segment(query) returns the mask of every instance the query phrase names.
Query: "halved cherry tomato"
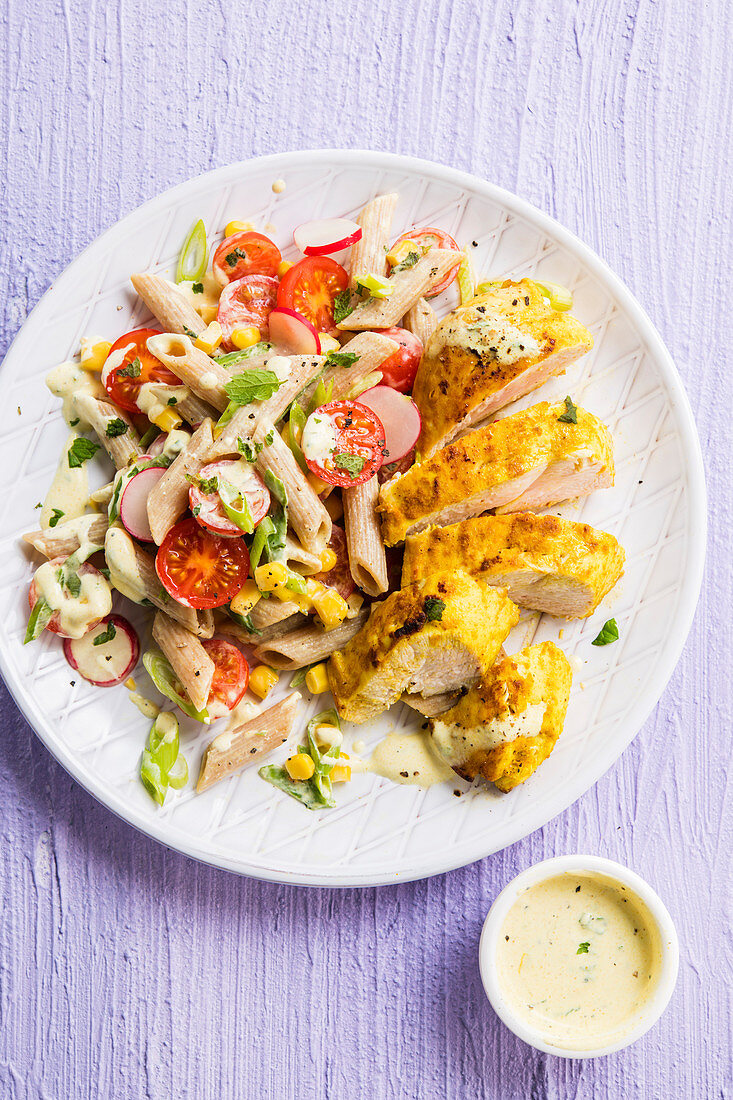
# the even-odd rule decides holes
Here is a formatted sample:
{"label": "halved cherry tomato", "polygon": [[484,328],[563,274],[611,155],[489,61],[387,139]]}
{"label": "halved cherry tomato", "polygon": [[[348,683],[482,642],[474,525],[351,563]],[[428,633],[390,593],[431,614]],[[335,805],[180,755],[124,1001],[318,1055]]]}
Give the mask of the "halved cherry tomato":
{"label": "halved cherry tomato", "polygon": [[212,271],[217,281],[223,286],[230,282],[248,275],[258,274],[268,276],[274,276],[282,259],[279,249],[269,238],[255,231],[243,231],[226,238],[216,250],[212,262]]}
{"label": "halved cherry tomato", "polygon": [[424,349],[422,342],[417,336],[403,328],[396,327],[388,329],[377,330],[382,335],[391,339],[400,344],[400,349],[379,365],[378,369],[382,374],[382,384],[403,393],[411,392]]}
{"label": "halved cherry tomato", "polygon": [[350,571],[346,538],[344,529],[334,523],[328,546],[337,556],[336,562],[331,569],[314,575],[312,579],[334,588],[345,600],[353,593],[356,587]]}
{"label": "halved cherry tomato", "polygon": [[[255,526],[266,515],[270,505],[270,492],[251,464],[235,459],[226,459],[203,466],[199,473],[199,482],[204,482],[208,479],[215,478],[220,482],[228,482],[246,498]],[[217,491],[203,492],[199,485],[191,485],[189,489],[189,499],[192,512],[197,521],[212,532],[226,537],[241,536],[243,531],[227,517]]]}
{"label": "halved cherry tomato", "polygon": [[[45,628],[61,637],[69,637],[59,627],[60,611],[54,611]],[[34,577],[29,587],[28,597],[29,607],[31,612],[38,597],[38,590]],[[78,572],[80,576],[91,573],[100,575],[99,570],[88,562],[84,562],[79,567]],[[51,560],[51,566],[62,566],[66,558],[59,557]],[[89,623],[88,631],[94,628],[103,620],[99,618]],[[64,599],[67,595],[67,589],[64,589]],[[68,599],[73,598],[69,592]]]}
{"label": "halved cherry tomato", "polygon": [[131,331],[120,338],[111,346],[107,362],[114,356],[114,362],[120,357],[115,353],[125,351],[124,358],[112,369],[103,366],[101,378],[102,382],[115,404],[127,412],[140,413],[136,398],[142,385],[148,382],[157,382],[175,386],[180,385],[180,379],[167,368],[147,349],[146,342],[149,337],[159,335],[159,330],[146,328]]}
{"label": "halved cherry tomato", "polygon": [[224,347],[233,351],[234,345],[231,340],[232,331],[235,326],[254,326],[259,330],[263,339],[268,336],[268,316],[277,303],[278,280],[270,276],[257,274],[252,274],[231,282],[223,289],[218,304],[217,319],[222,329]]}
{"label": "halved cherry tomato", "polygon": [[319,407],[309,416],[303,430],[301,445],[307,466],[316,476],[327,483],[347,488],[361,484],[373,476],[382,464],[385,441],[384,426],[372,410],[355,401],[335,401]]}
{"label": "halved cherry tomato", "polygon": [[[434,247],[461,252],[457,244],[451,236],[442,230],[431,227],[420,227],[407,232],[398,237],[393,248],[403,241],[415,242],[420,255]],[[450,285],[457,276],[461,261],[460,257],[454,268],[452,268],[439,283],[432,287],[426,297],[431,298],[440,294]]]}
{"label": "halved cherry tomato", "polygon": [[334,299],[348,286],[348,275],[344,268],[333,259],[325,256],[304,258],[290,268],[281,280],[277,295],[277,305],[291,309],[312,323],[318,332],[333,334],[338,333],[334,320]]}
{"label": "halved cherry tomato", "polygon": [[201,643],[215,666],[207,707],[208,712],[212,717],[217,716],[214,712],[220,708],[211,704],[219,704],[223,711],[229,712],[240,702],[247,689],[249,680],[249,667],[243,655],[233,644],[220,638],[204,639]]}
{"label": "halved cherry tomato", "polygon": [[166,589],[180,604],[198,609],[206,609],[225,605],[242,587],[249,573],[249,555],[244,540],[221,537],[205,529],[192,518],[187,518],[174,525],[165,537],[156,555],[156,570],[159,578]]}

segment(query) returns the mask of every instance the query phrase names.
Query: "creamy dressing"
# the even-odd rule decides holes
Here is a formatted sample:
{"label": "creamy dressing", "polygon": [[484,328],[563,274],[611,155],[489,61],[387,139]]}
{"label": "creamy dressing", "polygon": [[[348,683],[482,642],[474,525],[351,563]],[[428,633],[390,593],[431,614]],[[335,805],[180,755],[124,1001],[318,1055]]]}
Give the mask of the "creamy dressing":
{"label": "creamy dressing", "polygon": [[133,602],[141,604],[148,594],[138,571],[133,542],[121,527],[109,527],[105,540],[105,559],[110,572],[110,581],[114,588]]}
{"label": "creamy dressing", "polygon": [[286,184],[284,180],[280,178],[277,179],[272,182],[272,190],[275,194],[279,194],[285,191],[286,187]]}
{"label": "creamy dressing", "polygon": [[141,412],[147,415],[151,422],[160,416],[169,406],[171,398],[176,398],[173,407],[179,402],[185,400],[190,391],[184,386],[174,386],[163,383],[147,382],[140,386],[135,396],[135,400]]}
{"label": "creamy dressing", "polygon": [[475,751],[489,751],[505,743],[513,741],[520,737],[532,738],[537,736],[541,730],[546,704],[529,704],[523,711],[516,713],[509,710],[485,723],[470,728],[454,723],[446,723],[439,718],[433,719],[432,734],[433,742],[442,756],[453,765],[465,762]]}
{"label": "creamy dressing", "polygon": [[173,459],[187,447],[191,437],[191,433],[183,429],[173,429],[168,433],[163,447],[162,454]]}
{"label": "creamy dressing", "polygon": [[121,367],[128,353],[136,348],[135,343],[131,343],[110,353],[105,360],[101,373],[101,377],[103,385],[107,381],[112,372]]}
{"label": "creamy dressing", "polygon": [[[178,284],[168,282],[169,287],[177,292],[202,318],[207,324],[216,319],[218,308],[218,303],[222,288],[211,272],[207,272],[197,283],[193,281],[184,281]],[[194,285],[203,286],[203,291],[197,294],[193,289]]]}
{"label": "creamy dressing", "polygon": [[58,562],[48,561],[39,567],[34,576],[37,598],[44,598],[53,611],[58,612],[58,624],[62,633],[70,638],[79,639],[84,635],[92,624],[106,616],[111,610],[112,602],[110,586],[102,574],[92,569],[79,571],[80,590],[78,596],[73,596],[66,585],[61,583],[62,569]]}
{"label": "creamy dressing", "polygon": [[212,390],[216,388],[219,380],[213,371],[206,371],[201,374],[199,381],[202,388],[208,390]]}
{"label": "creamy dressing", "polygon": [[521,894],[508,913],[499,935],[496,960],[502,993],[515,1012],[559,1049],[594,1049],[622,1038],[632,1027],[654,991],[661,973],[661,942],[654,920],[643,902],[625,886],[601,875],[564,873],[530,887]]}
{"label": "creamy dressing", "polygon": [[109,397],[96,374],[85,370],[77,363],[72,361],[66,361],[51,370],[46,377],[46,384],[51,393],[62,399],[62,411],[67,424],[78,420],[82,427],[88,426],[76,409],[74,398],[78,394],[84,393],[96,398],[105,400]]}
{"label": "creamy dressing", "polygon": [[343,742],[343,734],[337,727],[325,724],[316,727],[315,732],[315,738],[319,748],[329,749],[335,747],[340,747]]}
{"label": "creamy dressing", "polygon": [[143,696],[135,690],[129,690],[129,696],[130,700],[144,716],[150,719],[155,719],[160,713],[160,707],[151,700]]}
{"label": "creamy dressing", "polygon": [[306,459],[324,464],[326,459],[334,452],[337,442],[337,429],[331,417],[317,414],[312,414],[308,419],[303,430],[301,442],[301,448]]}
{"label": "creamy dressing", "polygon": [[498,316],[489,314],[485,315],[475,310],[466,311],[442,332],[442,346],[467,347],[482,355],[490,355],[503,365],[510,365],[526,357],[538,357],[541,353],[540,344],[528,333],[524,333],[503,318]]}
{"label": "creamy dressing", "polygon": [[366,764],[366,770],[380,775],[398,784],[429,787],[455,777],[451,768],[437,756],[430,743],[422,732],[405,734],[396,732],[388,735],[377,745],[370,759]]}
{"label": "creamy dressing", "polygon": [[274,355],[267,359],[267,369],[273,371],[281,383],[285,382],[290,376],[292,369],[292,363],[291,359],[283,355]]}
{"label": "creamy dressing", "polygon": [[226,728],[226,731],[231,731],[236,729],[250,720],[260,713],[260,707],[244,698],[230,713]]}
{"label": "creamy dressing", "polygon": [[68,452],[78,435],[72,433],[68,438],[60,457],[57,469],[44,501],[40,518],[41,527],[47,528],[56,508],[62,512],[64,521],[78,518],[85,512],[89,496],[89,489],[87,463],[83,462],[77,467],[69,467]]}

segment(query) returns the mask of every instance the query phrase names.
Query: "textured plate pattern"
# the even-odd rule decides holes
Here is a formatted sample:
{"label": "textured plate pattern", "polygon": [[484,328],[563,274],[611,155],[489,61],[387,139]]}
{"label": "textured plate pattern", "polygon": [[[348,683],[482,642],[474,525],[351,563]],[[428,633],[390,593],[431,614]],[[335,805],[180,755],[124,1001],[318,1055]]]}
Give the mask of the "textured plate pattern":
{"label": "textured plate pattern", "polygon": [[[370,884],[431,875],[496,851],[545,823],[595,782],[626,747],[663,690],[687,635],[698,592],[704,548],[704,489],[697,441],[687,403],[670,360],[646,316],[597,258],[547,217],[487,183],[423,162],[377,154],[329,153],[283,155],[219,170],[158,197],[107,233],[64,273],[27,321],[3,365],[4,395],[13,415],[0,446],[0,526],[4,567],[0,587],[0,650],[4,676],[22,709],[52,752],[84,786],[119,814],[161,841],[208,862],[265,878],[325,885]],[[34,504],[44,498],[66,433],[56,401],[45,388],[44,374],[60,360],[75,354],[81,335],[114,337],[148,318],[128,287],[133,270],[172,271],[180,243],[193,220],[203,216],[210,233],[233,217],[246,217],[270,231],[289,257],[292,229],[302,220],[335,214],[351,216],[375,193],[398,190],[397,232],[416,222],[441,226],[469,248],[476,271],[487,278],[534,274],[572,287],[576,312],[596,338],[593,352],[515,407],[567,394],[605,420],[616,438],[617,485],[561,512],[614,532],[627,551],[626,576],[590,621],[568,624],[530,616],[515,629],[515,649],[536,630],[536,639],[552,638],[583,663],[574,681],[566,728],[553,755],[532,780],[509,795],[468,787],[460,781],[425,791],[362,775],[339,789],[336,810],[312,815],[258,779],[255,769],[226,781],[200,797],[188,789],[169,797],[163,810],[153,805],[135,778],[147,726],[122,687],[102,691],[74,678],[55,639],[22,647],[32,557],[18,549],[18,537],[38,524]],[[352,728],[345,739],[363,738],[369,748],[389,730],[418,721],[406,707],[366,730]],[[183,736],[193,777],[210,734],[191,723]],[[603,622],[613,614],[619,623],[620,642],[604,649],[589,645]],[[288,181],[284,195],[273,196],[270,182],[279,175]],[[456,304],[450,292],[438,303],[441,314]],[[146,617],[131,614],[146,639]],[[153,690],[141,672],[142,690]],[[288,687],[284,676],[275,698]]]}

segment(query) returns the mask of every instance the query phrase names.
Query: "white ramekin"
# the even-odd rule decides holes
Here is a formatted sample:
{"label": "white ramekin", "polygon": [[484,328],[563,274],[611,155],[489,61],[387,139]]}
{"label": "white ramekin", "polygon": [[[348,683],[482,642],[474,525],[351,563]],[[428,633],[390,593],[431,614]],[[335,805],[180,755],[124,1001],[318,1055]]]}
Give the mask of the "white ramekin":
{"label": "white ramekin", "polygon": [[[606,1055],[624,1048],[637,1040],[649,1030],[659,1018],[669,1002],[677,979],[679,960],[679,945],[676,930],[666,907],[652,888],[636,874],[621,864],[596,856],[579,854],[554,858],[536,864],[513,879],[496,898],[485,920],[479,946],[479,962],[484,989],[493,1008],[504,1024],[526,1043],[546,1053],[567,1058],[585,1058]],[[660,940],[662,957],[659,980],[645,1008],[621,1039],[604,1046],[578,1049],[553,1046],[542,1033],[519,1016],[505,998],[499,980],[496,960],[498,938],[506,916],[516,900],[526,889],[559,874],[566,872],[600,874],[629,888],[644,903],[656,924]]]}

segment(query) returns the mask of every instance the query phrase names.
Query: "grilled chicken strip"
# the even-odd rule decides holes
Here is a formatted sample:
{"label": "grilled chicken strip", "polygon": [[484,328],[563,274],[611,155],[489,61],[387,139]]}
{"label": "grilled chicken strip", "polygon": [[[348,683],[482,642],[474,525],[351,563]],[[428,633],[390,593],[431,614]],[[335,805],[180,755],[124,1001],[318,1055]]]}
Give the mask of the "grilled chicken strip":
{"label": "grilled chicken strip", "polygon": [[585,524],[554,516],[519,513],[472,518],[443,528],[433,527],[406,540],[401,585],[407,585],[434,572],[459,567],[493,585],[506,588],[511,599],[522,607],[569,619],[589,617],[622,575],[625,558],[624,550],[613,536]]}
{"label": "grilled chicken strip", "polygon": [[515,655],[501,658],[489,671],[451,710],[430,721],[430,732],[434,748],[462,778],[471,781],[480,775],[505,792],[525,781],[551,753],[563,728],[572,678],[571,667],[566,657],[554,643],[548,641],[527,647]]}
{"label": "grilled chicken strip", "polygon": [[567,412],[564,404],[543,402],[469,433],[382,486],[377,510],[381,513],[383,538],[388,547],[403,541],[407,535],[419,533],[432,525],[448,525],[493,509],[499,512],[537,511],[614,484],[613,441],[607,428],[596,416],[578,407],[576,424],[558,419]]}
{"label": "grilled chicken strip", "polygon": [[563,373],[567,367],[593,347],[593,338],[586,328],[569,314],[551,309],[536,282],[525,279],[518,282],[507,281],[450,314],[439,324],[429,341],[417,373],[412,395],[422,416],[422,431],[417,448],[426,457],[493,413],[540,386],[550,377]]}
{"label": "grilled chicken strip", "polygon": [[492,588],[460,571],[433,575],[389,596],[381,603],[373,605],[369,619],[356,637],[331,657],[328,667],[329,683],[341,718],[361,724],[380,714],[398,700],[403,692],[416,693],[426,697],[465,688],[477,680],[494,662],[508,633],[518,620],[519,611],[502,590]]}

